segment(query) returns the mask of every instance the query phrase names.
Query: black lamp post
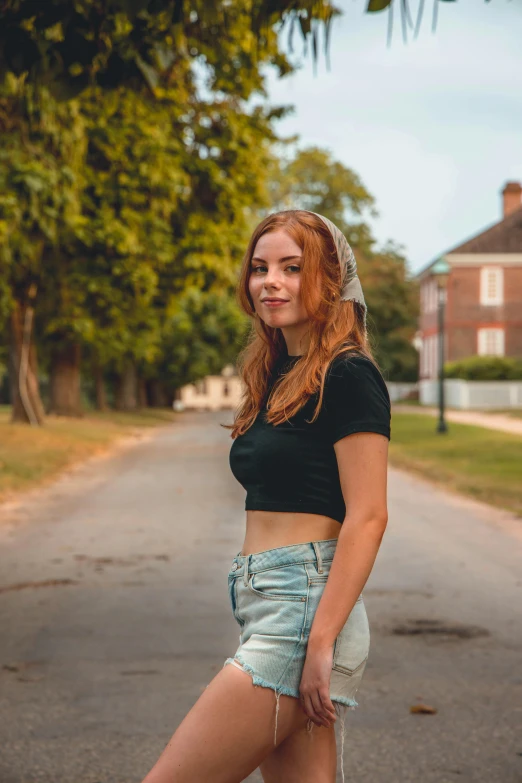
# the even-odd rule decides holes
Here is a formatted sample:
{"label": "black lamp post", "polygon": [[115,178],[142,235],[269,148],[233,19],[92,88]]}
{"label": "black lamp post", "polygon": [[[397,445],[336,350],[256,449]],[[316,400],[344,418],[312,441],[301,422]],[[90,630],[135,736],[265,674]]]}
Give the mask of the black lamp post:
{"label": "black lamp post", "polygon": [[444,364],[445,354],[444,345],[445,309],[447,285],[450,270],[450,266],[443,256],[432,267],[431,272],[437,282],[438,304],[438,387],[439,417],[436,431],[439,433],[446,433],[448,429],[444,416],[445,403],[444,396]]}

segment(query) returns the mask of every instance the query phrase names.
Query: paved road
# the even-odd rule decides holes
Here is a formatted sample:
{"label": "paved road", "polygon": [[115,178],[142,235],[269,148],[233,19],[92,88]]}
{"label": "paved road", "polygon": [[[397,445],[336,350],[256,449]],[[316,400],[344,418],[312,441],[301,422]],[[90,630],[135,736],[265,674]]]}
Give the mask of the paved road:
{"label": "paved road", "polygon": [[[226,576],[232,557],[241,549],[243,529],[242,491],[229,472],[227,457],[230,440],[218,421],[230,421],[230,413],[180,414],[178,422],[111,460],[93,463],[19,505],[1,511],[0,522],[0,783],[138,783],[159,755],[176,726],[237,644],[238,632],[228,606]],[[345,778],[361,783],[480,783],[522,782],[522,525],[504,513],[436,491],[423,481],[391,470],[389,526],[365,595],[372,633],[372,649],[356,712],[348,712],[345,746]],[[437,709],[437,714],[410,714],[410,706],[421,701]],[[255,772],[248,783],[261,780]]]}

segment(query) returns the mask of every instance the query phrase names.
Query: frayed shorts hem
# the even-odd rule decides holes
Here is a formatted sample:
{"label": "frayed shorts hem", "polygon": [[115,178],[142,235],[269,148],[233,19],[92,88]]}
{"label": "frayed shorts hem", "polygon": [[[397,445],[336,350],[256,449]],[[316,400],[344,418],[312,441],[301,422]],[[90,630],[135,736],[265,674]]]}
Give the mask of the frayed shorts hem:
{"label": "frayed shorts hem", "polygon": [[[223,665],[232,664],[236,661],[240,663],[242,668],[252,677],[253,684],[272,689],[277,693],[300,699],[300,692],[283,684],[277,685],[268,681],[256,674],[254,668],[244,661],[240,654],[236,654],[235,657],[230,657],[226,659]],[[331,701],[347,707],[353,709],[359,706],[357,701],[352,698],[341,696],[332,696]]]}
{"label": "frayed shorts hem", "polygon": [[[223,667],[229,664],[233,665],[250,675],[254,686],[260,686],[274,691],[276,699],[275,732],[274,733],[274,746],[277,742],[277,722],[279,707],[279,699],[281,695],[286,695],[299,699],[300,695],[298,691],[281,684],[277,685],[268,681],[256,674],[252,666],[246,663],[240,654],[236,654],[233,658],[231,656],[225,660]],[[340,756],[342,779],[344,783],[344,748],[345,718],[347,710],[354,710],[358,705],[355,699],[340,696],[338,697],[331,697],[336,713],[340,714],[341,724],[341,747]],[[310,718],[307,723],[307,730],[310,734],[314,724]],[[341,713],[341,708],[345,709]]]}

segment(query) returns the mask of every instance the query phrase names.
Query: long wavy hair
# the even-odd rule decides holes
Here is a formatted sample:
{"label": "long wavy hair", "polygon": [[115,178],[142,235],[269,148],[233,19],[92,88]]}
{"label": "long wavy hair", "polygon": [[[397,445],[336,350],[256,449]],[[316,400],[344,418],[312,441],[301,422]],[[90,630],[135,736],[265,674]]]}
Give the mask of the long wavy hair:
{"label": "long wavy hair", "polygon": [[237,367],[239,376],[243,382],[243,394],[232,425],[221,425],[232,430],[231,435],[234,439],[245,432],[253,423],[265,402],[270,376],[278,360],[286,354],[286,345],[281,329],[269,326],[257,315],[249,290],[251,262],[257,242],[265,234],[281,228],[302,248],[302,257],[300,294],[309,318],[309,344],[305,353],[274,384],[267,401],[266,419],[274,425],[282,423],[296,414],[313,394],[320,392],[311,422],[315,421],[321,409],[326,373],[333,359],[343,353],[355,352],[365,356],[376,364],[369,344],[364,321],[364,307],[356,301],[340,301],[341,270],[333,239],[327,227],[320,218],[304,210],[286,210],[268,215],[254,230],[242,263],[236,294],[240,307],[253,320],[252,329],[245,347],[238,356]]}

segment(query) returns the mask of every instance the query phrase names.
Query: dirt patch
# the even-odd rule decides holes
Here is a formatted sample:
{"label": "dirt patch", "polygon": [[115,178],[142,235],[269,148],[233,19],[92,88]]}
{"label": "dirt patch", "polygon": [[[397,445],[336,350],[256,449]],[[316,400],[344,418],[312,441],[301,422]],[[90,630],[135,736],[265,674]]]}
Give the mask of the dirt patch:
{"label": "dirt patch", "polygon": [[85,564],[94,566],[96,568],[102,567],[107,565],[126,566],[132,566],[144,561],[149,560],[170,562],[170,555],[166,554],[150,555],[140,554],[134,555],[128,558],[106,556],[98,557],[93,557],[82,554],[75,554],[74,559]]}
{"label": "dirt patch", "polygon": [[0,586],[0,593],[21,590],[29,588],[37,588],[74,585],[79,584],[79,581],[68,578],[64,578],[62,579],[51,579],[40,581],[15,583],[15,584],[4,586]]}
{"label": "dirt patch", "polygon": [[474,638],[491,635],[488,630],[478,626],[461,624],[432,619],[419,618],[407,620],[403,623],[395,625],[391,630],[392,635],[409,636],[436,636],[443,638],[473,639]]}

